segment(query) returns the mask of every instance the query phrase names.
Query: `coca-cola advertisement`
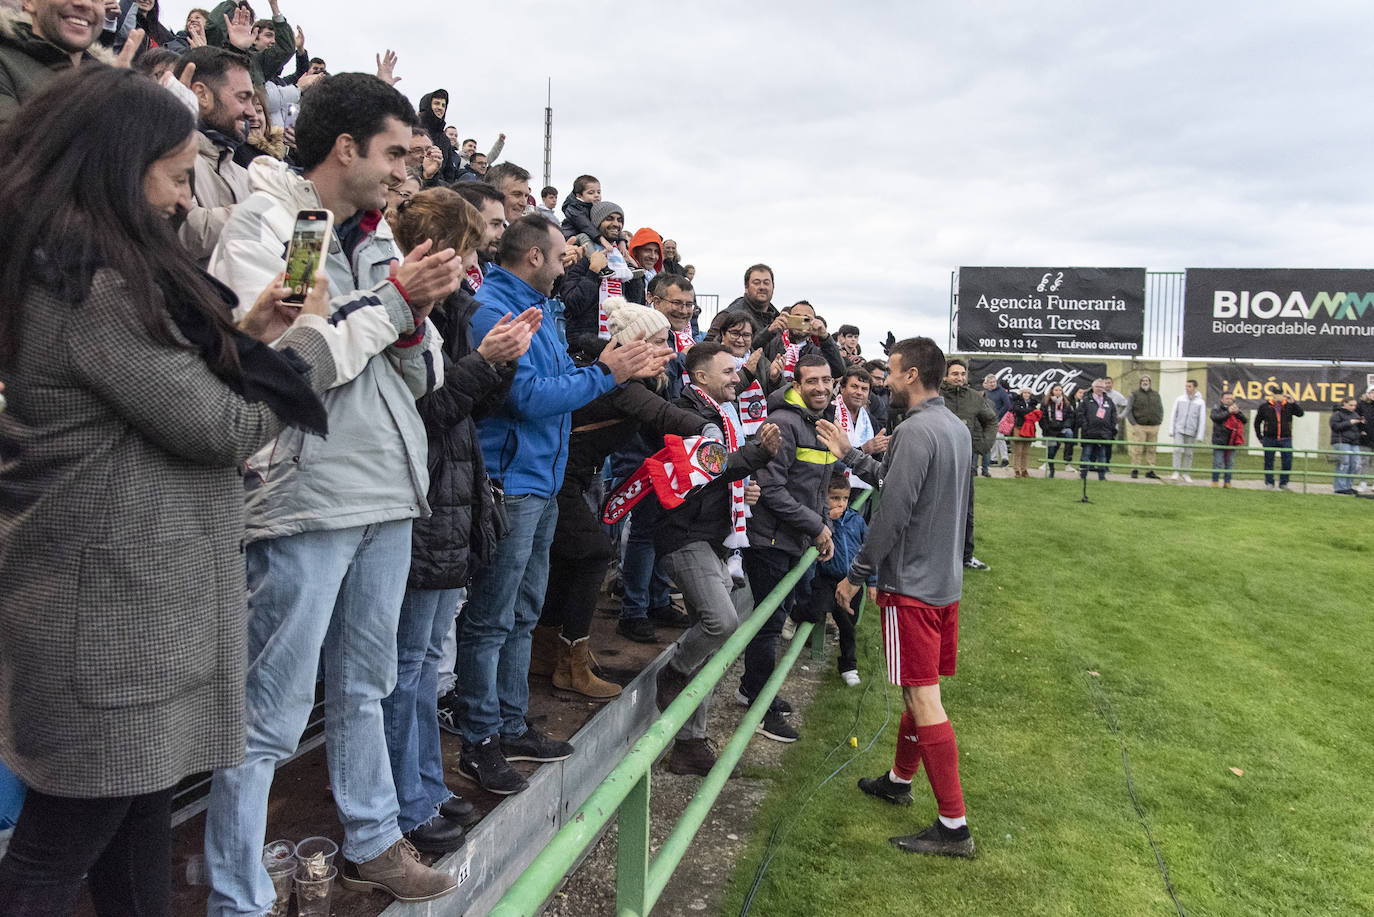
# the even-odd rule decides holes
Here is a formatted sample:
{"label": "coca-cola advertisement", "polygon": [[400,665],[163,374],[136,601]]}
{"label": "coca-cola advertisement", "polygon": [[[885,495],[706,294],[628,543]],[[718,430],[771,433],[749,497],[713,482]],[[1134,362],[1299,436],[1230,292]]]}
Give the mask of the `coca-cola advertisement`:
{"label": "coca-cola advertisement", "polygon": [[1107,376],[1106,363],[1016,361],[995,359],[969,361],[969,385],[980,389],[984,377],[991,372],[1000,383],[1005,381],[1013,393],[1028,387],[1037,398],[1041,398],[1055,385],[1061,385],[1067,395],[1072,395],[1078,388],[1090,388],[1093,379]]}

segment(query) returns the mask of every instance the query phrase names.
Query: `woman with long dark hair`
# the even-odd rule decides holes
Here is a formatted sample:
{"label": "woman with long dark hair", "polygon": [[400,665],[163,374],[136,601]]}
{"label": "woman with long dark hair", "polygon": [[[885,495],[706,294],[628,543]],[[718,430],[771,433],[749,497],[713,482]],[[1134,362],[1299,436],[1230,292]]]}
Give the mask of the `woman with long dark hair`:
{"label": "woman with long dark hair", "polygon": [[57,79],[0,132],[0,220],[8,243],[0,268],[0,372],[8,401],[0,430],[0,757],[30,788],[6,856],[0,863],[0,910],[7,914],[69,914],[85,878],[98,914],[170,914],[170,818],[173,787],[186,775],[236,763],[243,754],[246,619],[241,464],[287,423],[322,435],[328,419],[317,395],[337,380],[323,289],[300,308],[282,304],[278,285],[263,293],[245,321],[261,339],[279,339],[275,350],[231,324],[234,295],[203,272],[177,242],[173,223],[186,212],[196,151],[194,118],[172,93],[134,71],[89,65]]}
{"label": "woman with long dark hair", "polygon": [[[1048,477],[1055,478],[1055,459],[1063,438],[1072,436],[1074,407],[1066,396],[1062,385],[1054,384],[1044,396],[1041,406],[1040,426],[1046,441]],[[1072,441],[1066,443],[1065,458],[1066,464],[1072,457]]]}

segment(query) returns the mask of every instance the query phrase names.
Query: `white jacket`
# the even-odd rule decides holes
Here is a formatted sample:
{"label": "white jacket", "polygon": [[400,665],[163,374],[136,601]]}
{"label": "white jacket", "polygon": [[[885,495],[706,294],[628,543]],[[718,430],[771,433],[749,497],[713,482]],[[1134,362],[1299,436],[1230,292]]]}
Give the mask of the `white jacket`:
{"label": "white jacket", "polygon": [[[331,433],[325,441],[289,428],[247,462],[247,536],[250,541],[314,530],[336,529],[428,515],[427,439],[414,400],[442,385],[442,338],[427,319],[417,340],[409,307],[389,278],[391,262],[401,257],[384,220],[355,247],[350,261],[335,233],[324,265],[331,287],[330,345],[338,370],[336,385],[324,395]],[[210,271],[239,294],[241,314],[284,267],[286,249],[299,210],[323,208],[313,185],[270,157],[258,157],[248,169],[253,194],[234,208],[211,258]]]}
{"label": "white jacket", "polygon": [[1176,399],[1171,416],[1169,436],[1180,435],[1201,438],[1205,429],[1206,415],[1205,399],[1197,392],[1191,399],[1186,393]]}

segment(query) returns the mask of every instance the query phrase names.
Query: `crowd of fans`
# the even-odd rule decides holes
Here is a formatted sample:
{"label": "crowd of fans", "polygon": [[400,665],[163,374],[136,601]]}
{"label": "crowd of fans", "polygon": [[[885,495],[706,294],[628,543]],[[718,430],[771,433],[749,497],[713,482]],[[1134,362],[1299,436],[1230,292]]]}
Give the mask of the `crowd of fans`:
{"label": "crowd of fans", "polygon": [[[561,761],[576,751],[528,722],[529,678],[602,702],[621,692],[596,672],[589,620],[613,570],[621,636],[648,643],[684,632],[657,688],[665,706],[813,544],[823,559],[750,643],[737,698],[750,703],[770,675],[785,617],[837,617],[844,680],[857,684],[852,611],[829,600],[863,539],[863,519],[849,507],[852,480],[822,433],[879,456],[903,408],[886,398],[887,363],[862,357],[855,325],[831,328],[808,301],[775,308],[773,270],[761,263],[745,270],[743,295],[704,326],[678,245],[608,198],[594,175],[579,175],[565,199],[548,186],[534,199],[528,171],[460,136],[441,88],[412,103],[396,90],[396,54],[378,53],[376,74],[333,73],[273,0],[263,18],[244,0],[191,11],[175,31],[156,0],[24,0],[22,11],[0,10],[0,214],[10,238],[0,280],[0,578],[0,758],[28,789],[0,874],[0,912],[69,914],[85,882],[99,914],[169,913],[172,790],[186,775],[213,770],[205,832],[210,914],[266,914],[277,897],[262,860],[273,771],[297,747],[322,680],[331,791],[344,827],[340,881],[415,902],[451,893],[455,880],[420,857],[458,849],[475,810],[448,786],[439,731],[461,737],[459,775],[493,794],[516,794],[528,786],[510,761]],[[306,294],[284,284],[299,215],[328,210],[334,229]],[[703,775],[715,762],[702,705],[674,742],[668,768]],[[759,730],[779,742],[798,738],[779,697]]]}

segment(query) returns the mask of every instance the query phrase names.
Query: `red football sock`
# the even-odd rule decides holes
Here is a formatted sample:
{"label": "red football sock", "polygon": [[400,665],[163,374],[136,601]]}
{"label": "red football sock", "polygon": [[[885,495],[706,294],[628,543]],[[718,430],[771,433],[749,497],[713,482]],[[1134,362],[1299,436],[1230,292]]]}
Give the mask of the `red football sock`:
{"label": "red football sock", "polygon": [[910,782],[919,768],[921,759],[916,722],[909,711],[903,714],[899,727],[893,772],[898,777]]}
{"label": "red football sock", "polygon": [[957,818],[965,815],[965,808],[958,771],[958,752],[955,736],[951,723],[947,720],[938,724],[916,727],[918,738],[917,747],[925,764],[928,779],[936,799],[939,814],[947,818]]}

